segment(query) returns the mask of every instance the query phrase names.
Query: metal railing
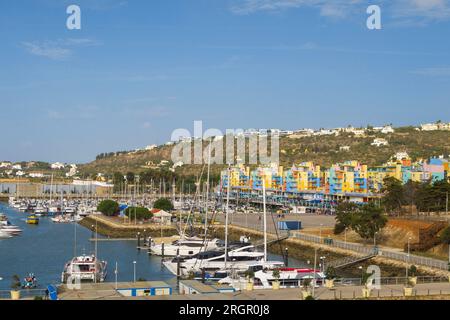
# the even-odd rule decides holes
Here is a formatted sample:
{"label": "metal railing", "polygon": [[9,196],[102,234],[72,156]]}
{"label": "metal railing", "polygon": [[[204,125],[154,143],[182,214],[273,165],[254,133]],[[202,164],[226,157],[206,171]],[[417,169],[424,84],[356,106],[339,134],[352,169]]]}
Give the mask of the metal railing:
{"label": "metal railing", "polygon": [[[20,299],[33,299],[36,297],[41,297],[41,298],[45,297],[45,293],[46,289],[22,289],[24,290],[19,290],[20,292]],[[0,299],[11,299],[11,290],[0,290]]]}
{"label": "metal railing", "polygon": [[[449,270],[449,266],[448,262],[431,258],[424,257],[390,250],[385,248],[378,248],[378,255],[387,258],[416,265],[420,265],[438,269],[447,271]],[[355,252],[364,255],[369,255],[374,251],[374,247],[355,243],[351,243],[333,239],[329,239],[313,235],[296,232],[291,232],[291,236],[301,240],[323,245],[338,248]]]}

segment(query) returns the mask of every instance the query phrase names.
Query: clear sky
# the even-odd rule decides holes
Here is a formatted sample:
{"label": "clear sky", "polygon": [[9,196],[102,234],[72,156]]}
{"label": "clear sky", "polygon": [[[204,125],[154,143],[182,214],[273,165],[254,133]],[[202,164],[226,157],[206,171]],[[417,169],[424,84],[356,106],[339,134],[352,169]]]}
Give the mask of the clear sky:
{"label": "clear sky", "polygon": [[[450,0],[334,0],[174,0],[16,0],[0,2],[0,103],[1,119],[0,160],[31,160],[85,162],[94,159],[97,153],[131,149],[169,141],[172,131],[177,128],[193,129],[193,120],[203,120],[205,128],[283,128],[287,129],[390,124],[401,125],[450,119]],[[82,29],[69,31],[66,26],[68,4],[78,4],[82,11]],[[382,10],[382,30],[367,30],[368,4],[378,4]]]}

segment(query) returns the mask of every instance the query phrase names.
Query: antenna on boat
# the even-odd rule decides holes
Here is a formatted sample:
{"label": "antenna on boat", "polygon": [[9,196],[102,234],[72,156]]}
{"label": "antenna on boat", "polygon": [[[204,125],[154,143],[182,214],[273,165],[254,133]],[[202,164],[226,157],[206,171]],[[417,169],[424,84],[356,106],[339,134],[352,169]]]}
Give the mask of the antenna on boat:
{"label": "antenna on boat", "polygon": [[205,238],[205,242],[206,242],[208,221],[208,207],[209,195],[210,187],[209,189],[210,179],[210,172],[211,152],[211,136],[210,138],[208,150],[208,162],[207,177],[206,196],[206,200],[205,217],[204,226]]}
{"label": "antenna on boat", "polygon": [[263,191],[263,215],[264,235],[264,261],[267,261],[267,227],[266,208],[266,197],[265,174],[263,173],[262,189]]}
{"label": "antenna on boat", "polygon": [[231,183],[230,179],[231,171],[231,165],[229,164],[228,170],[227,189],[226,209],[225,220],[225,261],[224,265],[225,269],[227,268],[228,252],[228,222],[229,210],[230,190]]}

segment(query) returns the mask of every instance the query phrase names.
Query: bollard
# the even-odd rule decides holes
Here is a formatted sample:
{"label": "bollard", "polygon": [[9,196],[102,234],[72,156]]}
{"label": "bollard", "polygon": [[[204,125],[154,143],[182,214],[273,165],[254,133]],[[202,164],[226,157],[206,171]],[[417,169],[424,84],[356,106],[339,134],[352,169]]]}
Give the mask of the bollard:
{"label": "bollard", "polygon": [[[165,253],[165,246],[164,241],[161,245],[161,249],[162,259],[164,259]],[[179,248],[177,251],[177,256],[179,252]]]}
{"label": "bollard", "polygon": [[137,246],[138,250],[142,249],[140,247],[140,233],[138,233],[137,238]]}

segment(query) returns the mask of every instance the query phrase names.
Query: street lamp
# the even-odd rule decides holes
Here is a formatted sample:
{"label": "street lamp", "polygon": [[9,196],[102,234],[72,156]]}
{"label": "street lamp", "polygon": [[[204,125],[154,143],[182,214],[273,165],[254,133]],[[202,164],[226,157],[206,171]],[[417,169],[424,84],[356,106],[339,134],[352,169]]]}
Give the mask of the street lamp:
{"label": "street lamp", "polygon": [[136,281],[136,263],[138,262],[134,261],[133,260],[134,275],[133,280],[134,278],[134,284]]}
{"label": "street lamp", "polygon": [[358,268],[361,272],[361,283],[362,285],[363,275],[363,268],[364,267],[360,266]]}
{"label": "street lamp", "polygon": [[348,227],[346,227],[345,230],[345,243],[347,243],[347,233]]}
{"label": "street lamp", "polygon": [[411,237],[408,238],[407,247],[407,257],[406,274],[406,279],[408,279],[408,270],[410,262],[410,245]]}
{"label": "street lamp", "polygon": [[114,270],[115,276],[115,287],[117,291],[118,285],[118,262],[116,262],[115,271]]}

